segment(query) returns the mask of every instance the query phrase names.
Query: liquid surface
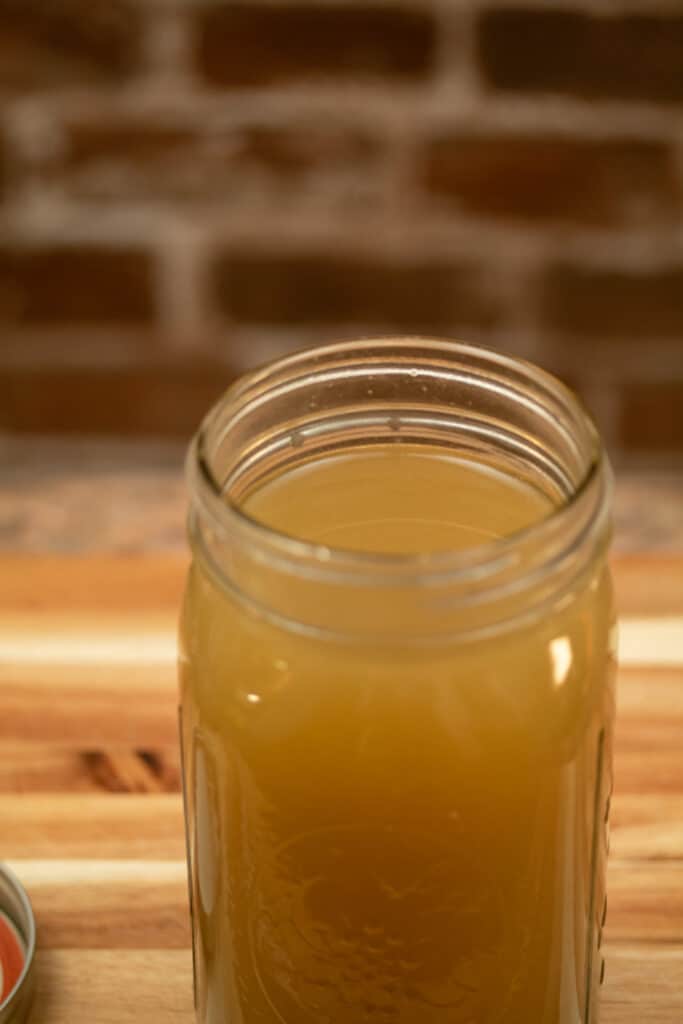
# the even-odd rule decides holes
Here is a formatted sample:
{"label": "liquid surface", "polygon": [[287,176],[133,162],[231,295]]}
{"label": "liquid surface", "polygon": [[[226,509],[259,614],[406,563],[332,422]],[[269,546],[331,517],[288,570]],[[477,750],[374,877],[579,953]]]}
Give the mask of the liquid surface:
{"label": "liquid surface", "polygon": [[[287,629],[222,588],[197,560],[189,577],[181,633],[181,683],[199,1021],[203,1024],[581,1024],[595,1021],[599,970],[597,944],[604,899],[604,824],[608,799],[612,708],[611,591],[604,565],[594,565],[574,591],[533,620],[468,643],[459,637],[427,649],[413,644],[409,627],[389,640],[359,643]],[[269,483],[248,498],[246,511],[284,532],[346,549],[412,552],[466,548],[480,540],[516,532],[550,512],[549,500],[506,474],[436,454],[397,453],[393,448],[320,460]],[[392,594],[383,592],[383,615],[391,611]],[[336,594],[334,608],[343,613],[344,594]]]}
{"label": "liquid surface", "polygon": [[477,463],[396,444],[379,451],[338,455],[315,461],[274,479],[251,495],[244,503],[245,512],[280,532],[335,548],[369,552],[410,553],[462,550],[490,542],[528,527],[548,515],[553,508],[549,498],[513,477]]}

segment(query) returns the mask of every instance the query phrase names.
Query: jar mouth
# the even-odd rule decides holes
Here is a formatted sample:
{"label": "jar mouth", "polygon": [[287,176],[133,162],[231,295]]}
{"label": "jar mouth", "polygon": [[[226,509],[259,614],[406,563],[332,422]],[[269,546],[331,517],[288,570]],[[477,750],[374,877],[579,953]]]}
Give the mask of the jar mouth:
{"label": "jar mouth", "polygon": [[[546,564],[584,541],[586,534],[603,527],[609,503],[610,475],[604,450],[591,416],[576,395],[553,375],[533,364],[484,347],[460,342],[418,337],[402,337],[340,342],[290,354],[242,377],[230,387],[203,420],[189,450],[186,466],[188,482],[199,512],[209,518],[213,531],[259,548],[268,557],[314,576],[361,581],[458,582],[498,575],[525,560],[524,551],[544,549]],[[399,364],[402,376],[416,374],[430,380],[425,365],[432,361],[456,374],[475,375],[478,383],[494,400],[512,396],[566,440],[574,465],[557,482],[555,500],[548,515],[506,535],[455,552],[446,548],[423,553],[356,550],[322,544],[284,532],[250,515],[226,487],[226,474],[217,472],[216,448],[225,443],[236,423],[271,401],[273,393],[285,393],[293,387],[325,387],[327,373],[343,373],[343,366],[360,360],[380,373],[391,363]]]}

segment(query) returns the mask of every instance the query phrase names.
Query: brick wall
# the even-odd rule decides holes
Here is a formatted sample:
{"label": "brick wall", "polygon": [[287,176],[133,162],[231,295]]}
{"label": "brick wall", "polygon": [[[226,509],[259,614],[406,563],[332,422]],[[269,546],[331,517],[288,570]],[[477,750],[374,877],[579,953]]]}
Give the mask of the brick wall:
{"label": "brick wall", "polygon": [[614,453],[664,456],[683,452],[683,14],[679,0],[525,0],[212,0],[0,0],[0,430],[186,435],[228,379],[244,368],[303,344],[369,333],[421,332],[475,339],[536,360],[577,386],[596,415]]}

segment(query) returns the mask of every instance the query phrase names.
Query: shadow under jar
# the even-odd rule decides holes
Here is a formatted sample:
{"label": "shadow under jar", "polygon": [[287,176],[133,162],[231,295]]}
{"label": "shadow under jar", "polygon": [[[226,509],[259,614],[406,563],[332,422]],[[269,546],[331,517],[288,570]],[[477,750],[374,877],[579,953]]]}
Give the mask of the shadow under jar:
{"label": "shadow under jar", "polygon": [[595,430],[575,398],[561,384],[531,365],[465,344],[409,338],[339,344],[294,355],[245,378],[226,393],[204,422],[189,454],[191,566],[182,613],[180,666],[185,789],[198,1020],[212,1024],[595,1024],[602,967],[599,948],[605,898],[606,820],[611,782],[611,737],[614,703],[614,610],[606,554],[609,538],[609,470]]}

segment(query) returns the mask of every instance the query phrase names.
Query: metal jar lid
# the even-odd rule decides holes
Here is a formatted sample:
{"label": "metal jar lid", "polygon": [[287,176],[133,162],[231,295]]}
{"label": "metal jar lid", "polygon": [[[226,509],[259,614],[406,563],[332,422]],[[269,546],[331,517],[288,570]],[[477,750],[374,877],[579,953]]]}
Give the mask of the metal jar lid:
{"label": "metal jar lid", "polygon": [[15,875],[0,863],[0,1024],[23,1024],[28,1018],[33,996],[33,968],[35,948],[35,922],[30,902],[26,893]]}

